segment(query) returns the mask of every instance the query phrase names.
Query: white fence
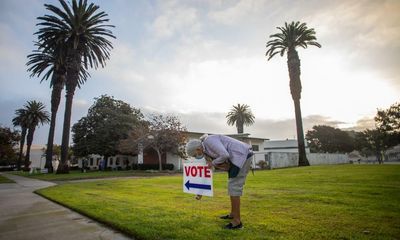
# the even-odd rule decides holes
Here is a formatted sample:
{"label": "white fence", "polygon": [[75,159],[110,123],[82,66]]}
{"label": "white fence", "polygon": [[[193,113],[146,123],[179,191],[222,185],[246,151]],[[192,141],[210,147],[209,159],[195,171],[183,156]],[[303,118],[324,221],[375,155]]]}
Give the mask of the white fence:
{"label": "white fence", "polygon": [[[256,152],[254,159],[255,159],[254,163],[256,166],[260,159],[260,155],[264,155],[264,159],[267,164],[267,168],[271,169],[298,166],[298,153],[278,152]],[[310,165],[314,165],[337,164],[345,164],[350,162],[348,156],[345,154],[340,154],[318,153],[307,153],[307,157],[309,161]]]}

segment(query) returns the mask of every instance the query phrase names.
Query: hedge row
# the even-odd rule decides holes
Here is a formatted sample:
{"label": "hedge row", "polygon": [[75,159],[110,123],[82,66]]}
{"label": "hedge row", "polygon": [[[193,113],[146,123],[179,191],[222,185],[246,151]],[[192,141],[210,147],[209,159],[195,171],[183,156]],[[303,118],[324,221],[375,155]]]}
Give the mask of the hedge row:
{"label": "hedge row", "polygon": [[[133,164],[132,167],[133,170],[159,170],[159,164]],[[172,164],[162,164],[162,169],[165,170],[172,170],[174,169],[174,165]]]}

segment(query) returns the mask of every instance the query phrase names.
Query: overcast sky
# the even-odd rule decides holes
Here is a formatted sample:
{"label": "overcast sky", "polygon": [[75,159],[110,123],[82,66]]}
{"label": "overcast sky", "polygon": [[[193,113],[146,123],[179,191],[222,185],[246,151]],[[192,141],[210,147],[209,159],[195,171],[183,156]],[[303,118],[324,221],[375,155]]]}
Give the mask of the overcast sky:
{"label": "overcast sky", "polygon": [[[400,99],[400,0],[376,1],[347,0],[339,1],[309,0],[299,1],[285,0],[193,1],[156,1],[104,0],[94,2],[109,15],[116,39],[112,41],[114,48],[106,68],[90,71],[92,77],[75,93],[72,117],[72,124],[84,116],[96,97],[106,94],[124,101],[146,113],[158,112],[177,115],[189,131],[220,133],[235,133],[237,128],[226,124],[226,113],[236,104],[248,104],[255,116],[255,124],[244,129],[253,136],[274,139],[295,138],[294,108],[290,93],[286,57],[276,56],[268,62],[265,55],[268,36],[277,32],[276,27],[292,21],[306,22],[309,28],[315,28],[317,40],[323,48],[299,49],[301,64],[301,79],[303,86],[301,104],[305,132],[316,124],[325,124],[337,127],[361,129],[373,127],[373,118],[378,108],[387,108]],[[0,125],[11,127],[15,109],[22,107],[29,100],[40,100],[50,109],[50,93],[49,82],[40,83],[40,79],[30,77],[26,69],[27,55],[34,49],[36,17],[47,14],[43,4],[48,3],[60,6],[57,1],[45,0],[0,0]],[[48,124],[37,129],[34,144],[45,144],[47,140]],[[55,142],[60,145],[64,107],[63,100],[59,110]]]}

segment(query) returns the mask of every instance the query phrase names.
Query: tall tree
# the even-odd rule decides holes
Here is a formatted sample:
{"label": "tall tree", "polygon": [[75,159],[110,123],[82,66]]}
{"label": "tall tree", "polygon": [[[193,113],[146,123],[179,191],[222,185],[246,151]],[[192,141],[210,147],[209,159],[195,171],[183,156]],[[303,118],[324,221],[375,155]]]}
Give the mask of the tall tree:
{"label": "tall tree", "polygon": [[307,27],[306,23],[292,22],[290,24],[286,23],[284,27],[276,27],[280,32],[269,36],[272,40],[268,41],[266,47],[268,48],[266,55],[269,60],[278,53],[282,56],[287,52],[287,60],[290,82],[290,90],[294,104],[296,121],[299,156],[299,166],[305,166],[309,165],[306,154],[305,149],[303,128],[300,104],[302,85],[301,87],[300,74],[300,60],[296,48],[301,47],[306,48],[310,45],[321,47],[321,45],[316,41],[315,30]]}
{"label": "tall tree", "polygon": [[[50,88],[52,88],[51,99],[51,116],[46,153],[46,161],[45,168],[47,168],[49,173],[53,172],[52,162],[53,156],[53,146],[56,122],[57,113],[61,97],[62,90],[65,84],[66,72],[65,60],[66,56],[66,47],[62,44],[55,46],[55,49],[48,49],[47,52],[37,44],[39,48],[33,51],[33,53],[28,55],[28,60],[27,64],[29,67],[28,69],[31,73],[31,77],[35,76],[40,77],[43,72],[44,74],[41,81],[48,80],[51,76],[50,84]],[[80,80],[78,83],[78,87],[86,80],[89,74],[82,66],[80,73]]]}
{"label": "tall tree", "polygon": [[396,103],[392,105],[391,105],[388,109],[378,110],[376,115],[375,118],[376,128],[381,132],[385,133],[386,137],[385,138],[385,144],[389,147],[396,146],[394,145],[400,144],[400,103]]}
{"label": "tall tree", "polygon": [[17,169],[20,170],[21,170],[21,166],[23,154],[23,149],[25,144],[26,136],[28,128],[29,123],[28,122],[26,109],[20,108],[22,109],[17,109],[15,112],[16,118],[15,116],[12,120],[14,126],[19,126],[21,129],[21,135],[19,147],[19,151],[17,163]]}
{"label": "tall tree", "polygon": [[44,80],[48,80],[51,75],[50,88],[52,88],[51,99],[51,115],[47,146],[45,169],[46,167],[51,174],[53,172],[52,163],[53,149],[53,145],[56,122],[56,118],[61,96],[62,89],[64,88],[65,82],[66,72],[66,68],[64,63],[65,59],[65,50],[60,44],[54,48],[56,49],[49,49],[48,52],[42,51],[39,49],[33,51],[33,53],[28,55],[28,60],[27,64],[29,67],[28,69],[31,73],[30,77],[39,76],[44,73],[41,82]]}
{"label": "tall tree", "polygon": [[30,151],[33,140],[35,130],[38,125],[47,123],[51,120],[49,118],[49,114],[45,109],[45,105],[42,103],[34,100],[32,101],[28,101],[26,105],[24,106],[26,111],[27,125],[28,129],[27,140],[27,149],[25,157],[25,170],[28,170],[30,163]]}
{"label": "tall tree", "polygon": [[244,125],[248,126],[254,123],[255,118],[251,111],[249,106],[245,104],[237,104],[236,106],[234,105],[231,110],[226,116],[228,125],[236,125],[237,130],[238,134],[243,133],[243,127]]}
{"label": "tall tree", "polygon": [[162,156],[168,152],[184,158],[184,149],[186,138],[183,132],[187,130],[181,123],[178,118],[174,116],[152,115],[147,123],[143,123],[133,131],[131,131],[126,139],[120,141],[119,149],[122,153],[131,154],[135,154],[139,153],[141,149],[152,148],[157,152],[159,163],[159,170],[162,171]]}
{"label": "tall tree", "polygon": [[375,117],[375,129],[368,129],[356,135],[356,147],[363,155],[367,156],[371,155],[375,155],[379,163],[383,162],[383,156],[386,150],[400,143],[400,103],[395,103],[387,109],[379,109]]}
{"label": "tall tree", "polygon": [[108,157],[118,154],[117,145],[119,141],[127,137],[129,132],[135,128],[143,119],[143,115],[139,109],[132,108],[130,105],[122,101],[106,95],[102,95],[100,98],[96,98],[95,103],[89,108],[87,116],[82,118],[72,127],[73,137],[73,149],[76,156],[84,157],[90,154],[98,154],[104,156],[105,164],[107,164]]}
{"label": "tall tree", "polygon": [[326,153],[324,152],[335,153],[348,153],[354,150],[354,139],[347,132],[340,129],[324,125],[317,125],[313,126],[312,130],[309,130],[306,135],[306,138],[309,144],[310,150],[313,152],[319,152]]}
{"label": "tall tree", "polygon": [[390,147],[386,144],[387,142],[387,134],[379,129],[369,129],[357,134],[357,139],[356,137],[358,149],[362,154],[367,156],[373,154],[375,155],[379,163],[383,163],[383,158],[382,158],[384,151],[385,151]]}
{"label": "tall tree", "polygon": [[13,130],[7,127],[4,127],[0,126],[0,166],[14,165],[16,163],[17,155],[14,148],[18,143],[20,139],[20,135],[19,131]]}
{"label": "tall tree", "polygon": [[53,15],[47,15],[37,18],[42,21],[38,25],[41,27],[37,33],[40,45],[44,50],[54,49],[57,45],[61,43],[65,45],[67,49],[66,58],[66,100],[62,140],[61,164],[59,166],[58,173],[68,173],[67,159],[70,133],[70,127],[73,97],[79,82],[79,73],[82,65],[87,69],[91,67],[105,66],[105,62],[109,57],[109,53],[112,48],[112,44],[106,37],[116,38],[109,29],[114,26],[106,24],[109,20],[106,13],[99,10],[99,6],[92,3],[88,4],[86,0],[72,0],[72,4],[68,5],[65,0],[59,0],[62,9],[50,4],[45,4],[46,9],[50,11]]}

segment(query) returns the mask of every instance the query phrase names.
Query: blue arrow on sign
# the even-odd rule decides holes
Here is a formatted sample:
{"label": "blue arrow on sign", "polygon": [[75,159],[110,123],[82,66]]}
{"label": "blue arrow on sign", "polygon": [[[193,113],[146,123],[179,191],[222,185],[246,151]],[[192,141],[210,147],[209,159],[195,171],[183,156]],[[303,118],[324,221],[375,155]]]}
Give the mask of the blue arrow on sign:
{"label": "blue arrow on sign", "polygon": [[188,180],[185,184],[185,185],[189,191],[191,187],[192,188],[196,188],[201,189],[211,190],[211,185],[199,184],[194,183],[190,183],[190,180]]}

